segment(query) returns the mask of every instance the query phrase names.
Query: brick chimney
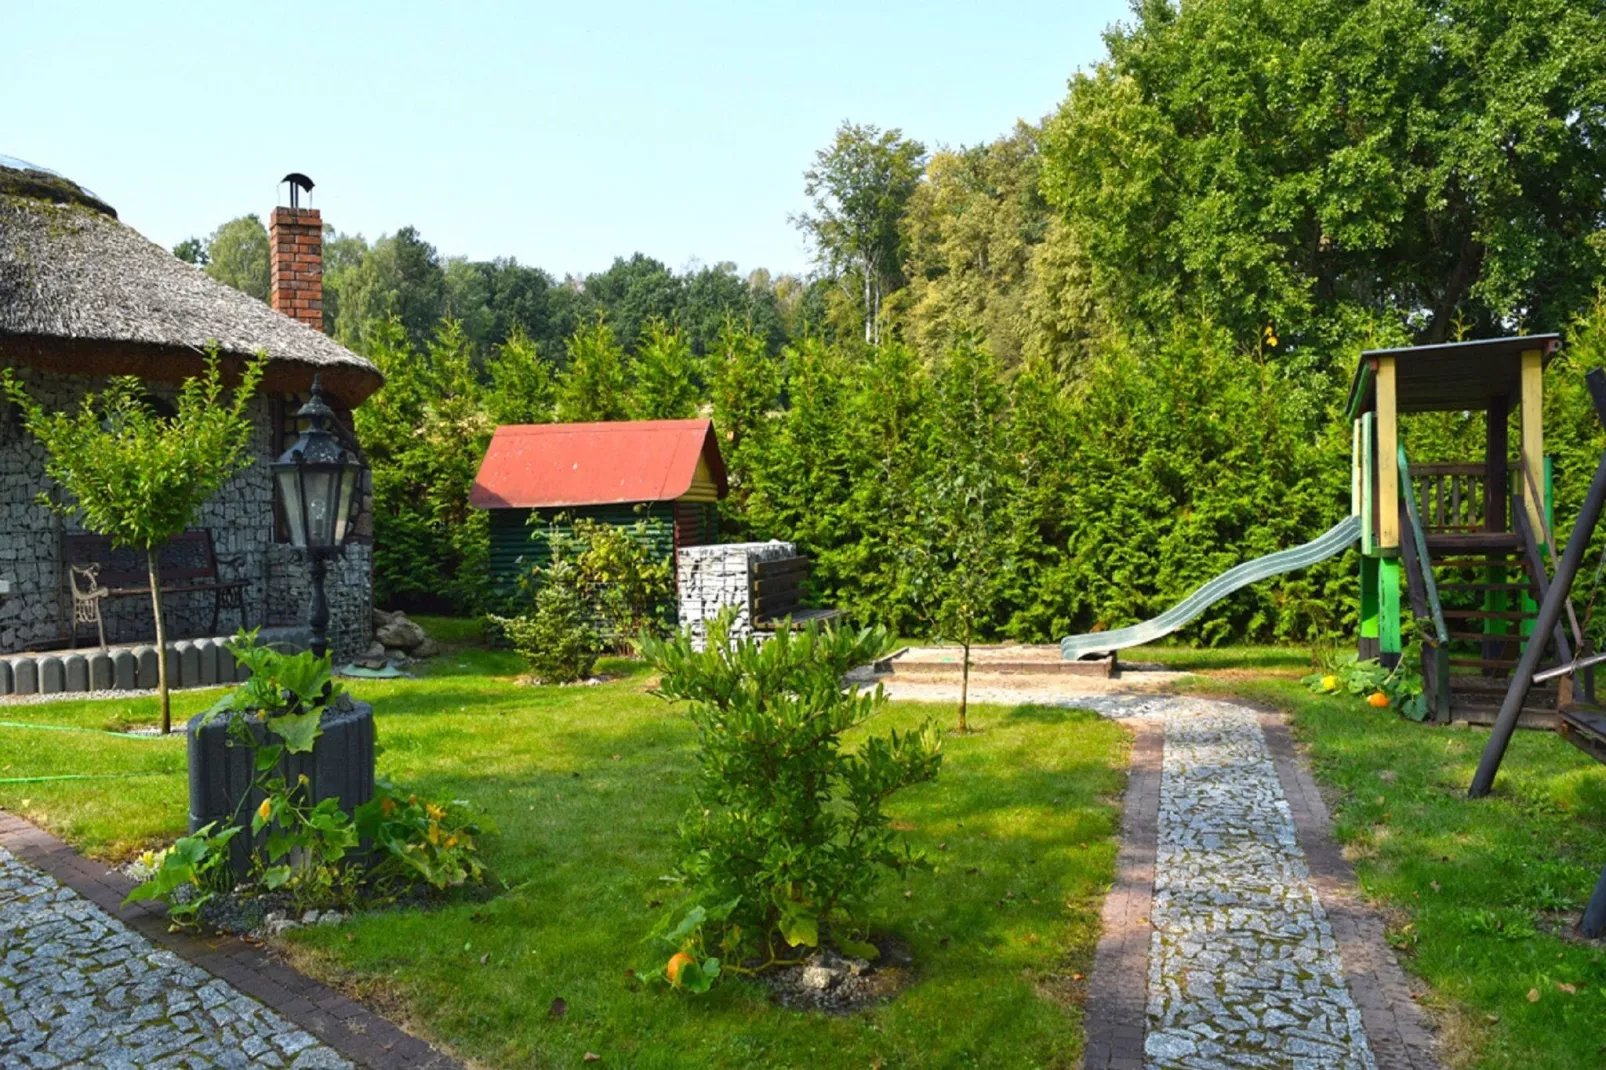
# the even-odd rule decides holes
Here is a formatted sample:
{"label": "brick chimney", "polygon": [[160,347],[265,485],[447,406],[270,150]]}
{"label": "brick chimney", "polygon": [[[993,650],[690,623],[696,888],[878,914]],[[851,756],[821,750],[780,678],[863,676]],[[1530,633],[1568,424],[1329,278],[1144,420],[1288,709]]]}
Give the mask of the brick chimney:
{"label": "brick chimney", "polygon": [[316,208],[275,207],[270,224],[270,302],[272,308],[316,330],[323,331],[322,292],[322,226],[320,213]]}

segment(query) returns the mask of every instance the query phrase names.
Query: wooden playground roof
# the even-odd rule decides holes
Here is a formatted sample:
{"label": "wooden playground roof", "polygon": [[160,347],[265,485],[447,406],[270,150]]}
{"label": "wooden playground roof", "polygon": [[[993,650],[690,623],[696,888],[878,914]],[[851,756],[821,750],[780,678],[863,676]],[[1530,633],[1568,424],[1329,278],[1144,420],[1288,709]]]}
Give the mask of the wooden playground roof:
{"label": "wooden playground roof", "polygon": [[1538,334],[1532,335],[1367,351],[1362,353],[1350,390],[1345,414],[1348,420],[1376,407],[1375,374],[1380,358],[1393,358],[1396,370],[1397,409],[1401,412],[1484,410],[1492,397],[1515,396],[1520,392],[1521,353],[1538,349],[1547,363],[1560,344],[1559,334]]}

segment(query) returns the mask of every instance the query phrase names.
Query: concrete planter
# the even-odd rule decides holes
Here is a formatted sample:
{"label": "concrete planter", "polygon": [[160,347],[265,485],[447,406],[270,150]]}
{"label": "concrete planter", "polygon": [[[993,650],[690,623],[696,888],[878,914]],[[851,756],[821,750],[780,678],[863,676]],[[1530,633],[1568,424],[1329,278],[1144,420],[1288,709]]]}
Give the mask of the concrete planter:
{"label": "concrete planter", "polygon": [[[293,785],[302,774],[308,778],[311,801],[338,798],[340,808],[347,813],[373,798],[375,778],[375,736],[372,705],[356,701],[348,710],[328,709],[322,717],[322,732],[310,754],[284,754],[276,772]],[[221,827],[237,821],[249,829],[249,818],[264,796],[254,789],[253,751],[229,736],[227,718],[221,715],[205,725],[198,714],[187,725],[190,812],[189,827],[192,832],[214,821]],[[242,832],[231,844],[231,866],[237,880],[250,875],[252,839]],[[268,732],[259,718],[250,722],[259,743],[267,742]]]}

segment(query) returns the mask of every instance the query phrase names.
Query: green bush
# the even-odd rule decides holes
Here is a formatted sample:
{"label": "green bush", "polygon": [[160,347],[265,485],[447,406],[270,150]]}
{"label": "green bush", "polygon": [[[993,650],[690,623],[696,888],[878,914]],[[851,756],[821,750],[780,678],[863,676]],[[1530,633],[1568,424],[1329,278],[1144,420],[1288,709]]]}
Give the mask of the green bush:
{"label": "green bush", "polygon": [[584,594],[579,566],[570,560],[556,556],[552,563],[541,571],[541,584],[536,593],[533,616],[490,616],[490,621],[499,628],[518,654],[526,660],[535,679],[548,684],[571,683],[590,675],[601,649],[601,640],[592,622],[592,612]]}
{"label": "green bush", "polygon": [[843,688],[843,674],[885,652],[889,639],[882,629],[784,629],[767,641],[729,638],[729,616],[711,628],[706,651],[694,651],[689,634],[644,643],[645,654],[662,674],[657,694],[685,704],[700,739],[695,799],[681,824],[682,852],[674,876],[686,886],[692,901],[685,913],[669,916],[659,935],[698,962],[697,979],[720,969],[719,953],[727,971],[754,972],[784,960],[785,948],[806,949],[827,940],[854,954],[874,954],[862,939],[867,922],[861,910],[880,875],[923,862],[892,829],[882,807],[897,790],[936,778],[941,764],[940,735],[931,721],[917,731],[869,736],[854,752],[844,748],[843,735],[871,720],[887,701],[879,688],[867,693]]}

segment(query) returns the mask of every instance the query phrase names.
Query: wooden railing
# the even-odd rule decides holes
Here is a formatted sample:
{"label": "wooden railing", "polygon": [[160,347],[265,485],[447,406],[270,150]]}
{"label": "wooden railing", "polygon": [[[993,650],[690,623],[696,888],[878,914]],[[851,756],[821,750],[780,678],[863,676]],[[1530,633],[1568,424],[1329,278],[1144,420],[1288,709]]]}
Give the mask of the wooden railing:
{"label": "wooden railing", "polygon": [[[1488,494],[1486,472],[1484,465],[1473,463],[1411,464],[1409,480],[1424,531],[1430,533],[1474,532],[1484,530]],[[1516,489],[1516,478],[1521,474],[1514,468],[1507,473],[1507,486],[1504,493],[1507,503]]]}

